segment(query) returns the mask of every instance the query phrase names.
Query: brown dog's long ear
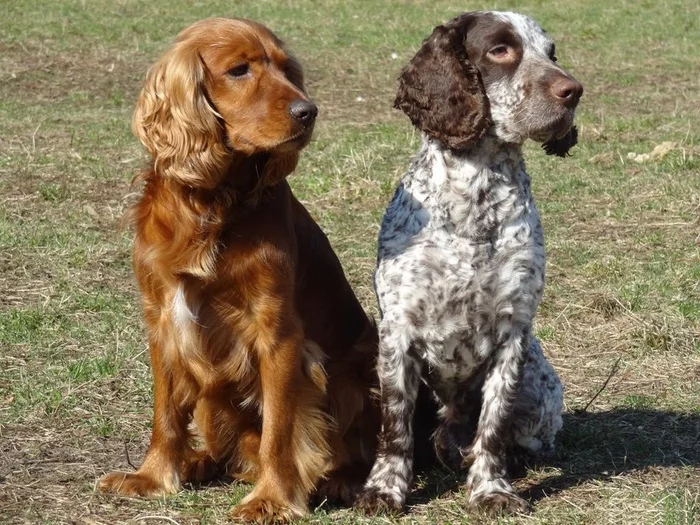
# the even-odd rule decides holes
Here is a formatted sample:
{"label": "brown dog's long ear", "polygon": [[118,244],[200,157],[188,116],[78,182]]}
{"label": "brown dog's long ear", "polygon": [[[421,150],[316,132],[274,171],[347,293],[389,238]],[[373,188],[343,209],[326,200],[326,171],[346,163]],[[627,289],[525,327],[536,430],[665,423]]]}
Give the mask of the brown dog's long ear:
{"label": "brown dog's long ear", "polygon": [[555,155],[563,158],[569,155],[569,151],[573,146],[577,144],[578,132],[576,126],[572,126],[565,136],[559,139],[553,139],[543,144],[542,147],[547,155]]}
{"label": "brown dog's long ear", "polygon": [[205,84],[207,72],[202,59],[195,47],[186,40],[179,40],[149,72],[135,109],[132,126],[135,134],[154,158],[154,171],[161,176],[173,178],[188,186],[212,188],[218,184],[230,160],[230,153],[227,149],[223,129],[216,112],[207,99]]}
{"label": "brown dog's long ear", "polygon": [[398,91],[394,104],[395,108],[403,110],[417,128],[452,149],[461,150],[470,147],[485,133],[489,126],[489,104],[479,71],[468,60],[465,47],[465,33],[460,25],[437,26],[401,74]]}

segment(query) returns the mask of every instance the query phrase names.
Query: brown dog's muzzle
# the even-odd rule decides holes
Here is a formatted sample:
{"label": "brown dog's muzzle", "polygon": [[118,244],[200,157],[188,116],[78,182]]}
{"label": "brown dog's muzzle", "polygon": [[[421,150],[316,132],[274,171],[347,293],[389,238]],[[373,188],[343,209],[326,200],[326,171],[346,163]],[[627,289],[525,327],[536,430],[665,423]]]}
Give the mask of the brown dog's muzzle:
{"label": "brown dog's muzzle", "polygon": [[318,110],[314,103],[310,101],[301,99],[295,101],[290,104],[288,109],[291,116],[300,124],[305,127],[309,127],[313,124],[318,113]]}

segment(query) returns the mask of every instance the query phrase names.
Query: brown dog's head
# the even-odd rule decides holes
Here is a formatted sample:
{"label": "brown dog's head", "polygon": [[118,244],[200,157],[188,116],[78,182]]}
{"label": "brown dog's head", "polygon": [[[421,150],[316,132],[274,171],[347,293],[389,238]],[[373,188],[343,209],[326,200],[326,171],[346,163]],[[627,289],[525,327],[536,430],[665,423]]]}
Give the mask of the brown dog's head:
{"label": "brown dog's head", "polygon": [[583,92],[582,85],[556,64],[554,44],[536,22],[526,16],[514,13],[488,12],[475,12],[462,15],[444,25],[437,27],[402,73],[394,106],[405,112],[417,128],[451,148],[458,150],[468,149],[489,130],[504,142],[521,143],[528,138],[541,142],[547,153],[564,156],[576,142],[576,129],[573,125],[575,109]]}
{"label": "brown dog's head", "polygon": [[284,162],[294,168],[299,152],[311,138],[317,110],[304,91],[303,72],[299,62],[286,51],[278,38],[262,25],[247,20],[215,18],[197,22],[183,31],[172,46],[149,72],[137,104],[133,121],[134,132],[154,158],[154,170],[159,174],[173,178],[188,186],[212,188],[220,182],[235,155],[249,156],[263,152],[288,159]]}

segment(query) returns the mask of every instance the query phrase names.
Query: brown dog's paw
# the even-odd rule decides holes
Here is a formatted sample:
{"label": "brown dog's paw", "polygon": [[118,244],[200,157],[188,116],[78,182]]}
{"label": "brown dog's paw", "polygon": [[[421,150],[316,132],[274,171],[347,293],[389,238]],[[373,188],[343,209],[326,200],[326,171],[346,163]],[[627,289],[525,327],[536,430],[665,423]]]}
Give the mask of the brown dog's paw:
{"label": "brown dog's paw", "polygon": [[377,515],[382,514],[395,515],[400,514],[403,510],[403,503],[397,500],[390,494],[379,490],[375,488],[369,488],[359,495],[354,503],[354,507],[368,515]]}
{"label": "brown dog's paw", "polygon": [[183,469],[182,474],[183,481],[194,483],[206,483],[225,475],[225,469],[210,455],[205,451],[197,451],[192,456]]}
{"label": "brown dog's paw", "polygon": [[177,493],[179,486],[177,482],[166,484],[159,482],[144,474],[138,472],[134,473],[113,472],[103,477],[99,483],[98,487],[101,492],[119,494],[127,496],[132,496],[153,497]]}
{"label": "brown dog's paw", "polygon": [[313,499],[316,504],[320,504],[326,501],[330,503],[351,506],[357,497],[362,491],[363,487],[372,466],[360,463],[346,466],[331,472],[328,477],[320,482]]}
{"label": "brown dog's paw", "polygon": [[248,501],[244,501],[234,507],[231,512],[231,518],[233,521],[249,523],[256,523],[265,525],[279,523],[286,523],[306,515],[305,509],[297,508],[268,499],[256,497]]}
{"label": "brown dog's paw", "polygon": [[348,505],[352,505],[363,486],[363,481],[344,478],[332,478],[321,482],[314,496],[314,502],[320,504],[325,502]]}
{"label": "brown dog's paw", "polygon": [[526,514],[531,512],[531,505],[525,500],[512,492],[496,491],[475,495],[470,500],[470,507],[477,509],[489,515],[512,514]]}

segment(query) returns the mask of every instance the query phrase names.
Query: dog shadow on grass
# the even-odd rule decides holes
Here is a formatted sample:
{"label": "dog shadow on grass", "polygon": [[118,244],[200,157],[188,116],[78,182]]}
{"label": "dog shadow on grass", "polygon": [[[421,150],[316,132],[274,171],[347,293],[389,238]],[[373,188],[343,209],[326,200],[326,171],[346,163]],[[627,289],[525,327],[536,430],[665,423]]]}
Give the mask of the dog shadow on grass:
{"label": "dog shadow on grass", "polygon": [[[606,480],[621,474],[657,467],[700,467],[700,415],[647,409],[615,409],[607,412],[576,412],[563,414],[564,427],[557,437],[555,456],[539,463],[538,466],[559,468],[562,474],[549,477],[523,490],[519,490],[520,495],[533,502],[554,495],[567,489],[592,480]],[[409,506],[421,505],[463,487],[467,473],[453,474],[443,470],[434,469],[417,474],[417,489],[413,491],[408,502]]]}
{"label": "dog shadow on grass", "polygon": [[560,469],[563,474],[548,478],[524,491],[523,496],[533,501],[556,494],[569,488],[591,480],[606,480],[618,475],[655,467],[700,467],[700,414],[684,413],[646,409],[615,409],[607,412],[577,412],[564,414],[564,426],[557,442],[558,452],[549,464]]}
{"label": "dog shadow on grass", "polygon": [[[519,494],[533,503],[589,481],[597,480],[604,481],[619,475],[656,467],[700,467],[700,415],[647,409],[616,409],[605,412],[573,412],[564,414],[564,427],[557,437],[555,456],[538,463],[532,467],[553,467],[560,470],[561,474],[550,476],[524,489],[516,485]],[[409,510],[429,503],[446,495],[463,493],[466,480],[466,472],[455,473],[442,468],[435,468],[436,461],[426,448],[432,428],[426,424],[417,426],[417,443],[422,443],[423,449],[417,454],[423,458],[416,467],[415,487],[407,501]],[[319,506],[331,511],[345,506],[323,503]],[[219,480],[206,485],[207,487],[230,484],[231,480]]]}

